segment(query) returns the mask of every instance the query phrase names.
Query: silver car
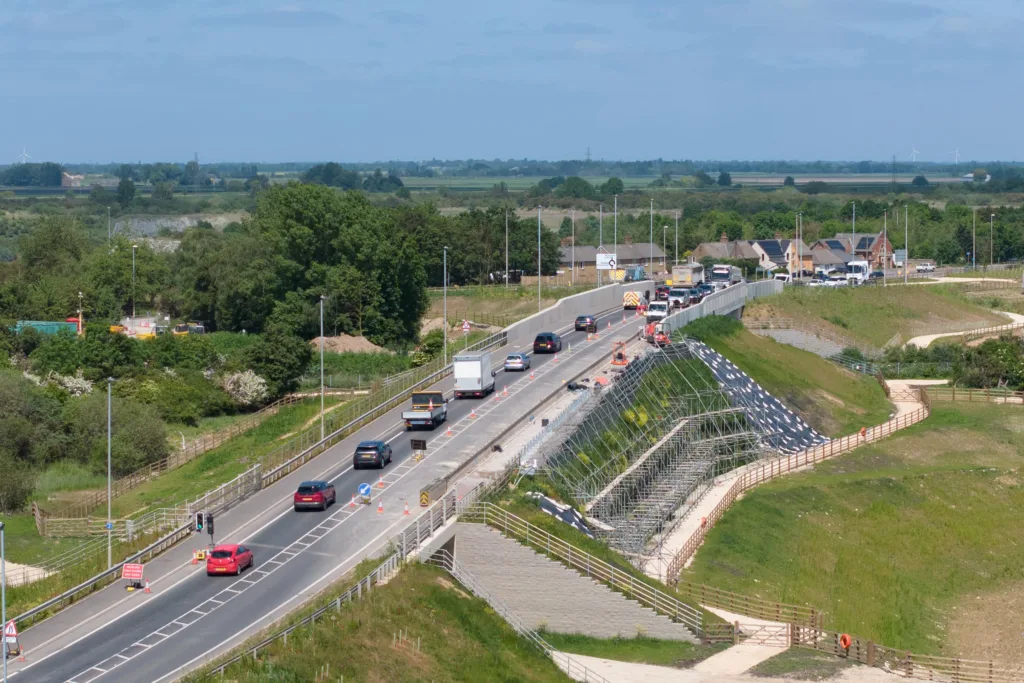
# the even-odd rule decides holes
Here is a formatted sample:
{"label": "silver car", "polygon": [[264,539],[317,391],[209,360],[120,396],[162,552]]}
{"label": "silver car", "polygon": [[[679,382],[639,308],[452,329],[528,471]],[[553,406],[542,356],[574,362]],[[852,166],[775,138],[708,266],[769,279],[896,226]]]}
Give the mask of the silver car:
{"label": "silver car", "polygon": [[512,353],[507,356],[504,362],[504,371],[525,371],[531,367],[530,358],[528,354],[524,353]]}

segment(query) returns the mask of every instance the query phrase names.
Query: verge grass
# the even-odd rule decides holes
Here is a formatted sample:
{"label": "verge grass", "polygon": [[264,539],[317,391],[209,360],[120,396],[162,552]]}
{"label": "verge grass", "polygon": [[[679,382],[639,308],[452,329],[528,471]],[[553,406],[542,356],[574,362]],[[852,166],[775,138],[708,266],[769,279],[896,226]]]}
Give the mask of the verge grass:
{"label": "verge grass", "polygon": [[850,660],[796,647],[792,647],[777,655],[763,661],[746,672],[758,677],[773,678],[783,678],[787,680],[812,681],[824,681],[836,677],[846,669],[857,665]]}
{"label": "verge grass", "polygon": [[753,334],[734,319],[712,316],[694,322],[684,328],[683,333],[698,338],[727,358],[767,390],[797,412],[816,430],[829,436],[840,436],[850,434],[865,426],[877,425],[888,419],[891,407],[882,388],[874,378],[846,370],[812,353]]}
{"label": "verge grass", "polygon": [[[311,682],[325,666],[329,666],[330,680],[361,681],[509,682],[517,681],[560,682],[571,680],[533,644],[516,634],[485,602],[471,595],[440,569],[413,563],[402,569],[389,583],[312,626],[290,633],[287,644],[277,640],[257,663],[247,659],[227,669],[224,679],[245,683],[268,681]],[[400,631],[407,633],[407,641],[393,648],[392,637]],[[202,680],[197,675],[187,680]]]}
{"label": "verge grass", "polygon": [[600,639],[576,634],[567,634],[543,632],[542,636],[551,646],[560,651],[580,655],[597,657],[619,661],[680,668],[688,668],[705,659],[726,649],[727,644],[705,645],[678,641],[662,640],[643,637],[629,638]]}
{"label": "verge grass", "polygon": [[749,302],[744,314],[744,318],[761,319],[785,317],[808,321],[831,328],[837,332],[880,348],[899,332],[905,340],[917,335],[944,332],[951,324],[976,323],[978,327],[1006,322],[1005,318],[974,304],[958,287],[944,285],[888,287],[872,286],[833,288],[786,287],[782,294]]}
{"label": "verge grass", "polygon": [[1008,598],[1024,581],[1024,527],[1019,522],[1024,509],[1024,434],[1021,407],[936,403],[930,418],[889,438],[754,489],[734,504],[710,533],[683,578],[766,599],[814,606],[825,611],[827,625],[894,647],[927,654],[1000,659],[1010,664],[1024,664],[1014,619],[991,618],[977,625],[989,643],[1010,643],[1004,650],[961,651],[961,643],[949,636],[980,594],[1003,593]]}

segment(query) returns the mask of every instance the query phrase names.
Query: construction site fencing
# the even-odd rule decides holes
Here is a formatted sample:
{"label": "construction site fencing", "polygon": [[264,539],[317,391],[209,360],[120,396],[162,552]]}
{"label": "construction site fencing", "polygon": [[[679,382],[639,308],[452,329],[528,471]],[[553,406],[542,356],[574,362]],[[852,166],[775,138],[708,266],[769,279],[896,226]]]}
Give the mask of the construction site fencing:
{"label": "construction site fencing", "polygon": [[924,420],[929,414],[929,408],[925,405],[910,413],[898,416],[878,426],[867,428],[856,434],[829,441],[819,446],[788,456],[777,457],[767,461],[742,468],[723,497],[708,516],[702,520],[701,525],[683,545],[670,562],[667,570],[668,582],[675,583],[686,562],[694,555],[713,525],[717,522],[738,496],[762,483],[851,451],[858,447],[884,438],[895,432]]}
{"label": "construction site fencing", "polygon": [[385,582],[398,571],[402,562],[401,557],[396,553],[389,556],[375,569],[349,589],[295,624],[276,632],[238,654],[207,669],[204,677],[223,676],[228,668],[241,662],[259,662],[259,654],[280,641],[282,645],[287,645],[288,637],[300,630],[314,625],[325,616],[329,618],[341,611],[343,605],[353,602],[370,593],[381,584]]}
{"label": "construction site fencing", "polygon": [[555,558],[565,565],[646,606],[691,630],[698,637],[702,636],[703,620],[701,611],[671,595],[663,592],[630,574],[574,546],[492,503],[480,502],[460,506],[460,521],[482,523],[491,527],[530,548],[551,558]]}
{"label": "construction site fencing", "polygon": [[908,678],[956,683],[1008,683],[1022,680],[1024,669],[1007,667],[994,661],[977,660],[914,654],[907,650],[888,647],[858,636],[847,634],[850,639],[850,647],[844,648],[841,644],[842,633],[793,624],[791,631],[791,645],[824,653],[851,660]]}
{"label": "construction site fencing", "polygon": [[488,591],[459,563],[446,551],[440,550],[426,562],[447,572],[461,584],[479,598],[487,602],[492,609],[521,636],[525,638],[549,657],[574,680],[597,683],[609,683],[605,678],[587,668],[573,659],[571,655],[560,652],[547,643],[539,633],[530,627],[502,600]]}

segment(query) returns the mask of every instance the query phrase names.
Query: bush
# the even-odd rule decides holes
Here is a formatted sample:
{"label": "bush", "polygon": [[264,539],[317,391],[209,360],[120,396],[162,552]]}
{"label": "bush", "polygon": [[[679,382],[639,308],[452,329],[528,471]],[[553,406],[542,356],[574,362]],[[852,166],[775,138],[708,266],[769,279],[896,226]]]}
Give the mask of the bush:
{"label": "bush", "polygon": [[[121,476],[131,473],[144,465],[156,462],[167,456],[169,448],[165,426],[154,407],[135,400],[125,399],[118,396],[113,398],[111,407],[112,427],[112,466],[115,476]],[[105,392],[96,392],[89,396],[68,402],[62,415],[62,419],[69,437],[61,454],[65,458],[70,458],[78,462],[90,464],[93,471],[102,472],[106,471],[106,445],[107,409]]]}
{"label": "bush", "polygon": [[243,359],[247,366],[266,380],[271,396],[278,397],[296,388],[300,377],[304,374],[312,356],[311,348],[299,337],[277,330],[272,330],[265,333],[244,352]]}
{"label": "bush", "polygon": [[171,334],[165,334],[145,342],[145,349],[150,360],[151,366],[163,368],[167,367],[200,370],[217,367],[220,363],[219,355],[212,342],[201,335],[176,336]]}
{"label": "bush", "polygon": [[221,386],[238,404],[246,406],[263,403],[268,395],[267,383],[263,378],[250,370],[230,374],[222,380]]}

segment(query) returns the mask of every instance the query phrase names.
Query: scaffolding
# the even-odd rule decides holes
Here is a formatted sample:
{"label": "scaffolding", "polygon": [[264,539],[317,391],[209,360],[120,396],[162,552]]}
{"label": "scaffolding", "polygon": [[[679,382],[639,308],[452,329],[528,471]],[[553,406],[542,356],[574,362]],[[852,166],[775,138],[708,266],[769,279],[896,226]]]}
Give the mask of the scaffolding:
{"label": "scaffolding", "polygon": [[598,531],[612,545],[641,565],[648,554],[647,546],[653,537],[662,537],[681,519],[680,508],[688,501],[691,506],[708,490],[717,475],[765,455],[770,438],[759,425],[769,424],[757,414],[766,407],[710,378],[707,368],[686,344],[672,344],[661,349],[653,348],[632,362],[608,390],[593,394],[540,451],[540,458],[555,483],[570,493],[577,503],[601,523]]}

